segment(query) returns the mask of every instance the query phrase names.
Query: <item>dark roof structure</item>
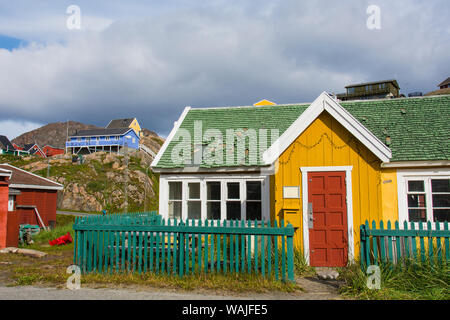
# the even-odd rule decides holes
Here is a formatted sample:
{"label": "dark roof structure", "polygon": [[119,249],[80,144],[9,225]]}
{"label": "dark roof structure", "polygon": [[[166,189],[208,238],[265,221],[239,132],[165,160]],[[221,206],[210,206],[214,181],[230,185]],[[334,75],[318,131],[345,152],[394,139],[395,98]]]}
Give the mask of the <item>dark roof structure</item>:
{"label": "dark roof structure", "polygon": [[14,146],[12,144],[9,139],[5,136],[4,135],[0,135],[0,149],[4,149],[4,150],[8,149],[11,150],[15,150]]}
{"label": "dark roof structure", "polygon": [[348,85],[344,88],[356,87],[370,85],[372,85],[384,83],[393,83],[396,88],[400,89],[400,88],[396,80],[395,79],[391,79],[389,80],[378,81],[363,83],[356,84],[350,85]]}
{"label": "dark roof structure", "polygon": [[439,87],[450,84],[450,77],[448,77],[448,78],[439,84],[437,86]]}
{"label": "dark roof structure", "polygon": [[135,118],[128,118],[124,119],[119,119],[111,120],[109,124],[105,127],[108,129],[117,128],[128,128],[131,124]]}
{"label": "dark roof structure", "polygon": [[70,137],[83,137],[98,136],[117,135],[121,135],[126,133],[130,130],[132,130],[131,128],[127,127],[122,127],[120,128],[93,129],[87,130],[79,130],[73,135]]}

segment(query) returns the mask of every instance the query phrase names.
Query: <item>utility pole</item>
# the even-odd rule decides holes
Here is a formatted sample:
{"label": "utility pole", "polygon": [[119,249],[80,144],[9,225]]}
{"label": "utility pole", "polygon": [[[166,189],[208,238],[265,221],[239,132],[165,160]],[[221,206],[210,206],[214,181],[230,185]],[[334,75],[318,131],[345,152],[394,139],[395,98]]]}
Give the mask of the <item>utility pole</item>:
{"label": "utility pole", "polygon": [[148,171],[149,167],[147,167],[146,170],[146,179],[144,187],[144,212],[147,212],[147,197],[146,193],[147,195],[148,179]]}
{"label": "utility pole", "polygon": [[[66,125],[66,142],[68,141],[69,125],[69,121],[67,118]],[[67,154],[67,146],[65,149],[65,150]]]}

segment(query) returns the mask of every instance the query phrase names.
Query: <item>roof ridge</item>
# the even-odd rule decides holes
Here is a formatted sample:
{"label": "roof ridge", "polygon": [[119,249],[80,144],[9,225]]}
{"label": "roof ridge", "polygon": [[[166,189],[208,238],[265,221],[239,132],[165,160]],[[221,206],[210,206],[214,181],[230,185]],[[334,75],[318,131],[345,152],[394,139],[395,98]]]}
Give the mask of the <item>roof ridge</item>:
{"label": "roof ridge", "polygon": [[7,163],[1,163],[0,165],[12,167],[13,168],[36,177],[42,179],[46,181],[62,187],[63,187],[63,185],[59,183],[49,179],[43,177],[33,173],[20,168],[19,168]]}

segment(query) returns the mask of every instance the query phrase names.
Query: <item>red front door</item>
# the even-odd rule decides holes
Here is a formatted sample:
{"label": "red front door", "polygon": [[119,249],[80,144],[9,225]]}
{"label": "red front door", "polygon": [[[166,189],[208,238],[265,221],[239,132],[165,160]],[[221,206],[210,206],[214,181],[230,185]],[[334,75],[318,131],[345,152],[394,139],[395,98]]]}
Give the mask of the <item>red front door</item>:
{"label": "red front door", "polygon": [[346,195],[345,172],[308,172],[308,202],[312,204],[313,226],[309,225],[310,265],[314,266],[335,267],[347,265],[348,240]]}

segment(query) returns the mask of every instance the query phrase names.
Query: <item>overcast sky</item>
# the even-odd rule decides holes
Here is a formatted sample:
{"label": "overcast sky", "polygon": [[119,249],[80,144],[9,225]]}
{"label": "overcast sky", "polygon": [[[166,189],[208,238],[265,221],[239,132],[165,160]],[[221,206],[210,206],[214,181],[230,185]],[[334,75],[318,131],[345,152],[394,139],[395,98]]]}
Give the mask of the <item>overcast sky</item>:
{"label": "overcast sky", "polygon": [[[450,75],[450,7],[447,1],[396,0],[306,1],[231,0],[125,1],[0,0],[0,133],[12,138],[29,130],[51,122],[71,120],[105,127],[111,118],[137,117],[142,126],[167,136],[185,106],[201,107],[237,105],[250,105],[264,98],[280,103],[311,102],[323,91],[340,93],[347,84],[396,78],[404,95],[414,91],[428,92],[437,89],[436,85]],[[381,30],[369,30],[365,24],[370,15],[366,13],[368,5],[378,5],[381,11]],[[76,4],[81,10],[81,30],[67,29],[67,7]]]}

